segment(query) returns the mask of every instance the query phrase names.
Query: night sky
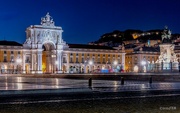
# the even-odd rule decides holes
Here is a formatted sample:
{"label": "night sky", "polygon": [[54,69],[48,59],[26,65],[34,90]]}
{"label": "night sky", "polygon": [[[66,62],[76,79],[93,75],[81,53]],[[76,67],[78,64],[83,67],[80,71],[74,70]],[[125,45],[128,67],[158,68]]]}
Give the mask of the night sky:
{"label": "night sky", "polygon": [[52,17],[56,26],[61,26],[64,31],[63,34],[63,39],[68,43],[86,44],[89,42],[98,40],[103,33],[111,32],[114,30],[118,30],[123,31],[127,29],[138,29],[144,31],[154,29],[163,29],[166,24],[173,33],[180,33],[180,0],[0,0],[0,40],[16,41],[20,43],[24,43],[26,36],[25,32],[26,28],[32,25],[40,25],[41,17],[45,16],[48,11]]}

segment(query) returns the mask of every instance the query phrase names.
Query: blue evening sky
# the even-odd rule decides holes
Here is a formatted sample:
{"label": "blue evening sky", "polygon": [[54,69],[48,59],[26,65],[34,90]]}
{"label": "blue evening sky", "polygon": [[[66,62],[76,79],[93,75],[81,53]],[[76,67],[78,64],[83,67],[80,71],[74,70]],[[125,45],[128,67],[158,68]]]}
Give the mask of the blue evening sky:
{"label": "blue evening sky", "polygon": [[82,43],[86,44],[89,42],[98,40],[103,33],[111,32],[114,30],[118,30],[123,31],[127,29],[152,30],[150,29],[163,29],[166,24],[173,33],[180,33],[180,0],[0,0],[0,40],[7,40],[16,41],[20,43],[24,43],[26,36],[25,32],[26,28],[32,25],[39,25],[41,17],[45,16],[48,11],[53,18],[56,26],[60,26],[64,29],[63,35],[63,39],[68,43]]}

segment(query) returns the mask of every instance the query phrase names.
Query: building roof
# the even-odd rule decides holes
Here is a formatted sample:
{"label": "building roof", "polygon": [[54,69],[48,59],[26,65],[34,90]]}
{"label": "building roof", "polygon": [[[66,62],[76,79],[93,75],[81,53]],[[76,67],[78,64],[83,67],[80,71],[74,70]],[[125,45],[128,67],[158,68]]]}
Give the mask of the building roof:
{"label": "building roof", "polygon": [[[160,51],[159,47],[151,47],[143,46],[142,49],[142,51],[151,52],[160,52]],[[134,49],[134,51],[140,51],[140,47],[139,49]]]}
{"label": "building roof", "polygon": [[13,41],[0,40],[0,45],[13,46],[21,46],[23,45],[17,42]]}
{"label": "building roof", "polygon": [[106,46],[94,45],[78,44],[68,44],[69,48],[76,48],[89,49],[101,49],[112,50],[116,50],[114,48]]}

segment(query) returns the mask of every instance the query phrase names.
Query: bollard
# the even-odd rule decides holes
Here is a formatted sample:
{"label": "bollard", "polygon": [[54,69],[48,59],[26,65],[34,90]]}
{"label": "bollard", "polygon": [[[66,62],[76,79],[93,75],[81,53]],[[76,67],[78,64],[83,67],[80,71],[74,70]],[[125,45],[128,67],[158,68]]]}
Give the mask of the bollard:
{"label": "bollard", "polygon": [[150,76],[149,82],[151,85],[152,81],[152,76]]}
{"label": "bollard", "polygon": [[89,87],[92,87],[92,78],[89,78]]}
{"label": "bollard", "polygon": [[121,77],[121,85],[124,85],[124,79],[125,78]]}

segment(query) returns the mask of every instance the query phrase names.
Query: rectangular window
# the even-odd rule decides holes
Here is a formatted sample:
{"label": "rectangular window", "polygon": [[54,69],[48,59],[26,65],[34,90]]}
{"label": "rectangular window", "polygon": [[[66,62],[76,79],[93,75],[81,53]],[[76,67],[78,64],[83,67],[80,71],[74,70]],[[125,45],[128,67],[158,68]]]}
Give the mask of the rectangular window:
{"label": "rectangular window", "polygon": [[105,63],[105,58],[103,58],[103,63]]}
{"label": "rectangular window", "polygon": [[75,55],[78,56],[78,53]]}
{"label": "rectangular window", "polygon": [[100,63],[100,58],[98,58],[98,63]]}
{"label": "rectangular window", "polygon": [[110,63],[110,58],[108,58],[108,63]]}
{"label": "rectangular window", "polygon": [[20,51],[18,51],[18,54],[20,54]]}
{"label": "rectangular window", "polygon": [[78,63],[78,57],[76,57],[76,63]]}
{"label": "rectangular window", "polygon": [[84,58],[82,58],[82,63],[84,63]]}
{"label": "rectangular window", "polygon": [[92,61],[95,62],[96,62],[94,57],[93,59],[92,57]]}
{"label": "rectangular window", "polygon": [[5,52],[4,50],[4,54],[7,54],[6,50]]}
{"label": "rectangular window", "polygon": [[11,62],[14,62],[14,56],[11,56]]}
{"label": "rectangular window", "polygon": [[26,57],[25,63],[30,63],[30,58],[31,57],[27,56]]}
{"label": "rectangular window", "polygon": [[64,58],[63,56],[63,63],[67,63],[66,60],[65,56]]}
{"label": "rectangular window", "polygon": [[84,53],[82,53],[82,56],[84,56]]}
{"label": "rectangular window", "polygon": [[72,56],[70,59],[70,63],[74,62],[73,61]]}
{"label": "rectangular window", "polygon": [[11,54],[14,54],[13,50],[12,52],[11,50]]}
{"label": "rectangular window", "polygon": [[4,62],[7,62],[7,56],[4,56]]}

